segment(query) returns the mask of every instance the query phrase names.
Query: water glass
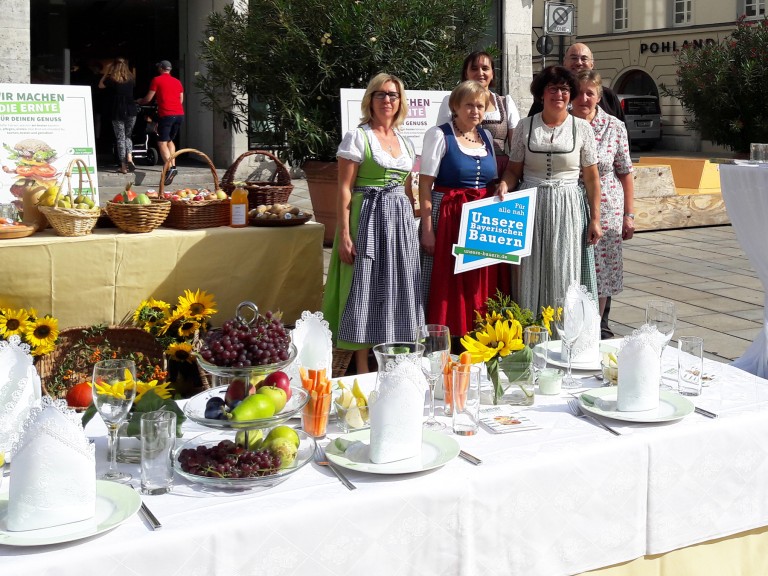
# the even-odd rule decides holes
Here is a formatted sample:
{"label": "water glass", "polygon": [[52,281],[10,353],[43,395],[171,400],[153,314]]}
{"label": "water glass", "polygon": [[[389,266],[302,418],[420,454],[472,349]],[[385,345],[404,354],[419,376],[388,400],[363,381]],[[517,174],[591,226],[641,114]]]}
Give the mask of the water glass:
{"label": "water glass", "polygon": [[141,493],[149,495],[163,494],[170,491],[173,483],[173,471],[172,460],[176,437],[176,415],[173,411],[159,410],[142,414],[140,426],[141,432]]}
{"label": "water glass", "polygon": [[535,379],[538,380],[539,373],[546,367],[548,359],[548,350],[549,334],[547,330],[540,326],[529,326],[524,329],[524,343],[527,347],[531,348],[533,353],[532,364]]}
{"label": "water glass", "polygon": [[545,368],[539,372],[538,379],[539,393],[545,395],[557,395],[561,393],[563,375],[563,371],[555,368]]}
{"label": "water glass", "polygon": [[703,340],[699,337],[686,337],[678,337],[678,387],[680,395],[693,396],[701,395],[703,364]]}
{"label": "water glass", "polygon": [[452,424],[453,432],[458,435],[467,436],[477,434],[479,427],[480,389],[480,367],[475,365],[454,366],[452,373]]}
{"label": "water glass", "polygon": [[302,428],[306,434],[316,439],[326,438],[327,428],[332,400],[332,393],[326,394],[319,394],[315,397],[311,398],[302,410]]}

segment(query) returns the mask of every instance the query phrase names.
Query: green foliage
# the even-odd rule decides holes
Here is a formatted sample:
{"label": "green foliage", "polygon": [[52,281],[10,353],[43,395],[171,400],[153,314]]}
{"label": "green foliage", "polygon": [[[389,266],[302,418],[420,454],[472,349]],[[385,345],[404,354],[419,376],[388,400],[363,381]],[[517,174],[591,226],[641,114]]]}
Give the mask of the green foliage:
{"label": "green foliage", "polygon": [[200,56],[207,69],[196,78],[207,107],[224,115],[238,131],[247,126],[250,103],[244,98],[233,98],[233,94],[257,96],[264,122],[287,144],[286,158],[292,163],[300,164],[309,159],[332,160],[341,138],[341,118],[339,90],[343,88],[365,88],[370,78],[381,71],[399,76],[409,89],[450,90],[458,81],[462,61],[486,31],[490,2],[468,2],[461,0],[257,0],[237,5],[209,15],[205,39],[200,46]]}
{"label": "green foliage", "polygon": [[749,21],[740,18],[736,31],[722,43],[706,45],[700,48],[689,46],[677,53],[677,86],[672,88],[662,85],[662,94],[679,99],[684,109],[692,115],[685,123],[689,128],[699,130],[702,137],[739,152],[748,152],[751,142],[768,142],[768,112],[764,104],[768,88],[768,19]]}

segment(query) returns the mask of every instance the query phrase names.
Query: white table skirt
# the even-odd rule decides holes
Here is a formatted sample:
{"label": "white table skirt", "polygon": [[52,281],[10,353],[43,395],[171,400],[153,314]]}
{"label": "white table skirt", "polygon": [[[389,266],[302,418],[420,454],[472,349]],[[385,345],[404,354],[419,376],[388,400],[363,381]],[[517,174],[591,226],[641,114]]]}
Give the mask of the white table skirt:
{"label": "white table skirt", "polygon": [[[527,413],[542,429],[496,436],[483,429],[475,437],[456,437],[462,448],[484,459],[479,467],[458,459],[435,471],[401,476],[379,476],[348,472],[359,489],[348,492],[329,471],[310,464],[270,490],[234,496],[201,492],[180,480],[173,494],[144,498],[165,527],[152,533],[137,515],[110,533],[84,541],[32,549],[0,548],[2,574],[77,575],[96,567],[101,573],[131,574],[241,575],[267,573],[274,575],[468,575],[487,574],[536,576],[573,574],[768,524],[768,459],[763,447],[768,425],[768,382],[726,365],[716,365],[716,380],[695,403],[722,414],[717,421],[694,414],[675,424],[649,425],[611,422],[624,434],[617,438],[584,420],[575,418],[566,410],[567,393],[559,397],[539,396]],[[97,437],[99,463],[103,469],[106,458],[102,424],[94,420],[87,431]],[[202,429],[185,422],[186,439]],[[667,349],[664,359],[671,365],[675,351]],[[138,467],[125,465],[136,476]]]}
{"label": "white table skirt", "polygon": [[733,363],[737,367],[764,378],[768,377],[768,254],[766,236],[766,225],[768,221],[768,164],[745,166],[720,165],[720,173],[722,192],[728,214],[740,244],[761,281],[765,292],[764,315],[763,328],[754,341],[742,356]]}

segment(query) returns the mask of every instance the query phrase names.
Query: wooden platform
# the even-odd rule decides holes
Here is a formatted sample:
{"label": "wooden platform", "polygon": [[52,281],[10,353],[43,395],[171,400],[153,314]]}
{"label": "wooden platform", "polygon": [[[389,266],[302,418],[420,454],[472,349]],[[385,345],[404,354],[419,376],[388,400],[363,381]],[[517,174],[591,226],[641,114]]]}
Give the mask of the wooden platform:
{"label": "wooden platform", "polygon": [[719,166],[707,160],[691,158],[641,157],[640,161],[634,164],[636,230],[659,230],[714,225],[728,224],[729,221],[720,191]]}

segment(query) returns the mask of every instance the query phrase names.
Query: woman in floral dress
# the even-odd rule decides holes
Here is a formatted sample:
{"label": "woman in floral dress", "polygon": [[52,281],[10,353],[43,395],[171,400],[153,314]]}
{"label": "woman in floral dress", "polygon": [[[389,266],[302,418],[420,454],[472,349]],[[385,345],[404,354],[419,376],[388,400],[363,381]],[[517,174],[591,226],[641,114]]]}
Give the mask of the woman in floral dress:
{"label": "woman in floral dress", "polygon": [[418,232],[414,216],[410,174],[415,156],[413,145],[398,129],[408,114],[402,80],[381,72],[370,81],[361,104],[362,124],[346,133],[337,151],[339,170],[338,225],[325,290],[322,310],[332,332],[335,345],[340,349],[354,350],[358,375],[368,371],[368,348],[379,343],[397,341],[415,341],[418,327],[424,322],[420,288],[421,283]]}
{"label": "woman in floral dress", "polygon": [[584,70],[577,75],[580,89],[572,107],[572,114],[589,122],[595,133],[601,188],[601,220],[602,236],[595,248],[595,264],[601,316],[607,299],[623,290],[623,270],[622,241],[630,239],[634,231],[632,162],[630,156],[627,133],[624,123],[603,111],[598,105],[602,94],[601,76],[593,70]]}

